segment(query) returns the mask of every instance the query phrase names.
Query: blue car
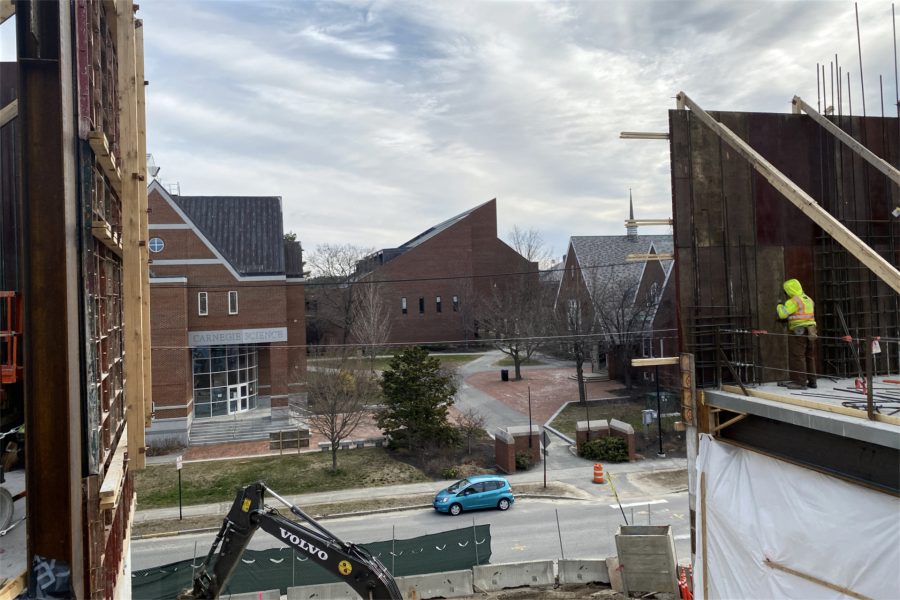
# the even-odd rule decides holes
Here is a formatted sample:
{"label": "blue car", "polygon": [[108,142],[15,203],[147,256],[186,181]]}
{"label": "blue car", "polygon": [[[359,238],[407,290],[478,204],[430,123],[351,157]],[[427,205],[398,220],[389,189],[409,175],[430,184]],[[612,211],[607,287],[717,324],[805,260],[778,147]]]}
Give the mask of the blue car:
{"label": "blue car", "polygon": [[447,513],[455,516],[466,510],[493,508],[505,511],[513,504],[514,498],[510,485],[505,478],[494,475],[478,475],[461,480],[438,492],[433,500],[433,506],[436,511]]}

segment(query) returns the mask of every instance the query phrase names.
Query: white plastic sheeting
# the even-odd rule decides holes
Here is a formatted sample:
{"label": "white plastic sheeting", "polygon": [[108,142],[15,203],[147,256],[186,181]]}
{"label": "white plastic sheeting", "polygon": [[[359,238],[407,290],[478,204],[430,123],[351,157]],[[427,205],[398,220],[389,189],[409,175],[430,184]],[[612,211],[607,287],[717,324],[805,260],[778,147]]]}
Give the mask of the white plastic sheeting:
{"label": "white plastic sheeting", "polygon": [[[694,598],[756,599],[765,598],[830,599],[861,597],[880,599],[900,599],[900,501],[895,497],[718,441],[705,434],[701,436],[697,468],[698,482],[705,479],[705,498],[702,486],[698,485],[696,562],[694,569]],[[850,595],[803,577],[767,566],[766,558],[792,570],[849,591]],[[705,502],[707,557],[703,556],[703,506]],[[708,571],[708,581],[704,586],[704,563]]]}

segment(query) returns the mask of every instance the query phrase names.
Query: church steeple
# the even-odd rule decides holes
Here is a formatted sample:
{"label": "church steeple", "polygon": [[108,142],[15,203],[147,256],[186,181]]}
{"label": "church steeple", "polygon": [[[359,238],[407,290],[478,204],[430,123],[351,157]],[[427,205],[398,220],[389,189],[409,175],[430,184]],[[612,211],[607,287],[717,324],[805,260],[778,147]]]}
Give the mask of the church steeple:
{"label": "church steeple", "polygon": [[629,240],[637,240],[638,234],[638,227],[633,223],[634,219],[634,211],[633,206],[632,191],[630,187],[629,192],[629,222],[626,226],[627,236]]}

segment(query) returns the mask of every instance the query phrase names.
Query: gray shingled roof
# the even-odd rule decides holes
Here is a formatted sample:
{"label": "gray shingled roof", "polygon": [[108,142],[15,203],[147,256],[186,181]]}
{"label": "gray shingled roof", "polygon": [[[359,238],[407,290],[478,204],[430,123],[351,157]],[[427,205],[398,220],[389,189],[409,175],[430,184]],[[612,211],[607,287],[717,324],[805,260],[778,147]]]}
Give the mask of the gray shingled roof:
{"label": "gray shingled roof", "polygon": [[[638,235],[634,240],[625,235],[616,236],[571,236],[570,241],[586,281],[594,275],[603,279],[613,278],[622,282],[624,286],[636,285],[639,281],[644,267],[642,262],[627,263],[626,258],[631,253],[649,253],[652,244],[657,253],[673,252],[674,246],[673,237],[669,235]],[[667,273],[672,266],[672,261],[666,261],[662,263]]]}
{"label": "gray shingled roof", "polygon": [[244,275],[281,274],[285,272],[281,197],[213,196],[185,196],[171,195],[172,199],[186,214],[236,271]]}
{"label": "gray shingled roof", "polygon": [[399,247],[404,250],[416,247],[431,238],[440,233],[471,214],[471,213],[494,200],[492,200],[467,210],[453,217],[430,228],[416,236]]}

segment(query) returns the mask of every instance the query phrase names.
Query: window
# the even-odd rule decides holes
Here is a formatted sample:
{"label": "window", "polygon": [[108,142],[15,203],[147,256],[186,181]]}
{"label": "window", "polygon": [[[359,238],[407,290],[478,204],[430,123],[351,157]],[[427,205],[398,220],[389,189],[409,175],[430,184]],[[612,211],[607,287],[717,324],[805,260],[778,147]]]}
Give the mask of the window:
{"label": "window", "polygon": [[424,297],[420,297],[419,300],[419,314],[424,314],[425,310],[425,301]]}
{"label": "window", "polygon": [[228,291],[228,309],[229,315],[233,315],[238,314],[238,291]]}
{"label": "window", "polygon": [[658,282],[654,282],[651,286],[650,293],[650,303],[656,303],[659,299],[659,286]]}
{"label": "window", "polygon": [[405,297],[401,297],[401,310],[402,314],[406,314],[408,313],[407,302],[407,298]]}
{"label": "window", "polygon": [[208,297],[207,292],[198,292],[198,316],[208,316]]}
{"label": "window", "polygon": [[454,313],[459,311],[459,297],[454,295],[452,298],[452,303]]}
{"label": "window", "polygon": [[154,237],[149,240],[148,245],[150,251],[156,253],[160,252],[164,249],[165,245],[164,241],[158,237]]}
{"label": "window", "polygon": [[441,297],[437,295],[436,300],[436,312],[441,314],[442,310]]}

